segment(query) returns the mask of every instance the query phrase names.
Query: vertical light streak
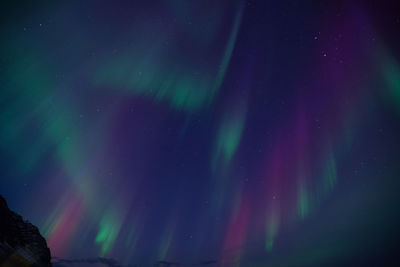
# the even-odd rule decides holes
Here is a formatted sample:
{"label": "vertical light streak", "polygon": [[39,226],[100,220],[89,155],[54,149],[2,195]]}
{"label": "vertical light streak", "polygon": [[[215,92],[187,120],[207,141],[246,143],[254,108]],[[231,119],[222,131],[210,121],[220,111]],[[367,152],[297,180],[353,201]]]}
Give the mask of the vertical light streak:
{"label": "vertical light streak", "polygon": [[163,236],[162,236],[158,252],[158,259],[161,260],[165,260],[170,249],[171,245],[174,235],[176,227],[176,222],[175,218],[173,219],[171,219],[170,222],[165,229],[164,232]]}
{"label": "vertical light streak", "polygon": [[239,145],[243,130],[244,126],[245,119],[244,112],[234,117],[225,119],[222,123],[218,131],[217,139],[216,143],[216,147],[214,151],[212,166],[214,171],[220,162],[222,166],[226,168],[229,164],[233,157]]}
{"label": "vertical light streak", "polygon": [[266,239],[265,248],[267,252],[270,252],[272,250],[274,243],[276,237],[279,229],[279,217],[277,214],[273,213],[271,213],[267,219],[266,228]]}
{"label": "vertical light streak", "polygon": [[101,248],[100,255],[103,256],[109,252],[111,250],[114,243],[118,235],[121,226],[121,222],[117,218],[112,212],[107,212],[102,218],[99,223],[99,230],[96,236],[95,241],[96,243],[100,245]]}
{"label": "vertical light streak", "polygon": [[82,215],[83,211],[82,199],[75,195],[69,195],[68,198],[67,203],[63,206],[62,211],[57,211],[57,218],[51,224],[45,235],[48,241],[48,244],[52,251],[52,255],[61,256],[66,255],[73,239],[74,239],[75,233]]}
{"label": "vertical light streak", "polygon": [[380,59],[381,65],[381,71],[388,90],[388,94],[390,99],[393,103],[397,109],[400,114],[400,69],[399,65],[394,58],[387,53],[381,53],[382,55]]}
{"label": "vertical light streak", "polygon": [[242,253],[243,253],[244,245],[246,238],[248,222],[250,214],[250,209],[247,196],[243,195],[240,199],[240,203],[238,206],[238,210],[234,209],[231,215],[231,218],[229,222],[225,237],[223,252],[223,258],[222,262],[226,264],[236,263],[236,267],[239,264]]}
{"label": "vertical light streak", "polygon": [[309,201],[309,196],[305,185],[304,182],[300,181],[300,183],[298,187],[298,193],[297,191],[298,197],[298,213],[301,219],[303,219],[308,215],[310,211]]}
{"label": "vertical light streak", "polygon": [[225,50],[224,55],[220,64],[219,70],[215,80],[212,92],[213,92],[213,96],[218,91],[223,81],[228,68],[229,63],[235,46],[236,41],[239,31],[241,23],[242,16],[243,10],[243,6],[240,6],[237,11],[236,15],[230,36]]}
{"label": "vertical light streak", "polygon": [[336,184],[337,180],[336,162],[332,151],[329,151],[327,157],[324,168],[323,175],[323,190],[325,194],[331,192]]}

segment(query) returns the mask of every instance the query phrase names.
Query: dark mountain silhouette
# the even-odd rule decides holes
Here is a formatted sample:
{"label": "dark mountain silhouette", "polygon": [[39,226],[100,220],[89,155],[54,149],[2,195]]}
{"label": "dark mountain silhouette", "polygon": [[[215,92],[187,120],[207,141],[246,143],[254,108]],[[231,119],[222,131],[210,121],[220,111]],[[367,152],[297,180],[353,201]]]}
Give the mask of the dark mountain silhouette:
{"label": "dark mountain silhouette", "polygon": [[25,266],[36,267],[51,266],[50,258],[51,260],[50,251],[45,240],[41,235],[37,227],[26,221],[24,221],[22,217],[9,209],[6,201],[0,194],[0,266]]}

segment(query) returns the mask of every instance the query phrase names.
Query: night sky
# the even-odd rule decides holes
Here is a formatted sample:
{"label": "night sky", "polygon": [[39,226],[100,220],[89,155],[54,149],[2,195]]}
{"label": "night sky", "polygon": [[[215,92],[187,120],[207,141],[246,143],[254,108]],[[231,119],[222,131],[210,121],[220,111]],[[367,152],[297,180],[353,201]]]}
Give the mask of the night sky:
{"label": "night sky", "polygon": [[122,264],[146,264],[161,260],[191,264],[215,259],[220,266],[346,266],[384,266],[395,261],[394,254],[400,230],[400,10],[395,1],[255,1],[233,0],[188,1],[182,0],[148,1],[93,1],[9,1],[1,4],[0,83],[0,192],[7,200],[11,208],[39,227],[54,257],[69,259],[102,257],[115,259]]}

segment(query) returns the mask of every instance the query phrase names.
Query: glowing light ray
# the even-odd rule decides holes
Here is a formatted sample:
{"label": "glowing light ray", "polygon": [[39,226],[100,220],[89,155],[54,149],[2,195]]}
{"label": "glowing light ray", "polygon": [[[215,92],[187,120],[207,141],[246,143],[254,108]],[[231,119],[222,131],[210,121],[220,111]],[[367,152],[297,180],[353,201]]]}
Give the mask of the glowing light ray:
{"label": "glowing light ray", "polygon": [[175,218],[174,218],[170,220],[170,222],[165,229],[160,244],[158,251],[158,259],[161,260],[165,260],[171,247],[171,244],[173,240],[175,231],[176,229],[176,225]]}
{"label": "glowing light ray", "polygon": [[308,152],[310,147],[310,132],[309,134],[307,115],[305,109],[303,105],[299,105],[297,111],[296,126],[296,141],[295,139],[296,155],[294,161],[295,166],[296,164],[297,186],[297,212],[301,219],[303,219],[309,214],[310,210],[310,201],[307,186],[307,177],[310,176],[310,171],[308,170],[309,156]]}
{"label": "glowing light ray", "polygon": [[244,248],[243,247],[246,240],[247,229],[250,212],[250,207],[248,202],[248,198],[245,194],[244,196],[239,198],[240,202],[237,209],[233,209],[230,222],[229,222],[225,238],[223,251],[223,266],[225,266],[224,264],[231,264],[232,262],[236,263],[235,267],[240,263],[240,259]]}
{"label": "glowing light ray", "polygon": [[100,221],[99,224],[99,230],[96,236],[95,241],[96,243],[100,245],[101,248],[100,255],[103,256],[110,251],[118,235],[121,225],[121,221],[111,212],[107,212]]}
{"label": "glowing light ray", "polygon": [[326,194],[332,191],[337,182],[337,177],[336,162],[332,151],[330,150],[327,156],[324,169],[322,174],[323,176],[322,185],[324,193]]}
{"label": "glowing light ray", "polygon": [[304,219],[309,213],[310,212],[309,195],[307,191],[306,186],[304,183],[300,182],[299,186],[298,187],[298,213],[301,219]]}
{"label": "glowing light ray", "polygon": [[273,213],[270,213],[267,219],[266,226],[266,235],[265,248],[267,252],[270,252],[272,249],[274,245],[274,241],[278,233],[279,227],[279,217],[277,214]]}
{"label": "glowing light ray", "polygon": [[49,247],[51,247],[53,255],[65,255],[74,237],[75,232],[82,217],[83,212],[82,199],[77,196],[70,196],[67,204],[63,206],[61,213],[57,217],[56,221],[54,221],[47,232],[46,236],[48,240]]}
{"label": "glowing light ray", "polygon": [[400,114],[400,67],[398,63],[394,58],[389,56],[388,53],[380,53],[382,54],[380,59],[381,71],[388,90],[387,90],[389,97],[390,101],[392,101]]}
{"label": "glowing light ray", "polygon": [[287,145],[286,141],[279,138],[274,144],[274,148],[268,158],[265,160],[266,164],[265,171],[264,169],[263,174],[268,182],[263,189],[262,193],[266,195],[263,200],[266,206],[265,217],[265,248],[267,252],[271,252],[274,245],[275,239],[277,235],[279,230],[280,218],[280,198],[286,196],[282,196],[280,190],[281,192],[280,184],[283,177],[283,167],[285,161],[283,157],[283,153]]}
{"label": "glowing light ray", "polygon": [[218,165],[218,162],[221,162],[222,166],[226,168],[229,164],[233,157],[239,145],[243,130],[244,126],[245,118],[243,112],[242,114],[233,118],[229,118],[221,124],[218,133],[216,144],[215,153],[214,151],[213,162],[212,164],[214,171]]}
{"label": "glowing light ray", "polygon": [[212,91],[214,95],[217,93],[223,81],[228,68],[229,64],[235,45],[236,41],[239,31],[241,23],[242,16],[243,10],[243,6],[240,6],[237,11],[236,16],[234,20],[234,24],[225,50],[224,55],[221,62],[218,73],[216,77]]}

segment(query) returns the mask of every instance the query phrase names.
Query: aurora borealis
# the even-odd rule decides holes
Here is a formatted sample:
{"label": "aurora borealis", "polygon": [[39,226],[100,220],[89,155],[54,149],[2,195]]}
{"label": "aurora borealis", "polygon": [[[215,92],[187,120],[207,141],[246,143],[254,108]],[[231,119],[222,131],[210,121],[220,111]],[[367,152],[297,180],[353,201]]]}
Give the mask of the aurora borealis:
{"label": "aurora borealis", "polygon": [[105,257],[115,259],[123,265],[153,263],[160,260],[190,264],[216,260],[216,266],[367,266],[388,266],[392,263],[399,234],[400,175],[400,9],[394,1],[256,1],[232,0],[206,1],[91,1],[74,1],[10,2],[1,9],[0,132],[0,191],[12,208],[36,225],[46,239],[54,257],[69,259]]}

